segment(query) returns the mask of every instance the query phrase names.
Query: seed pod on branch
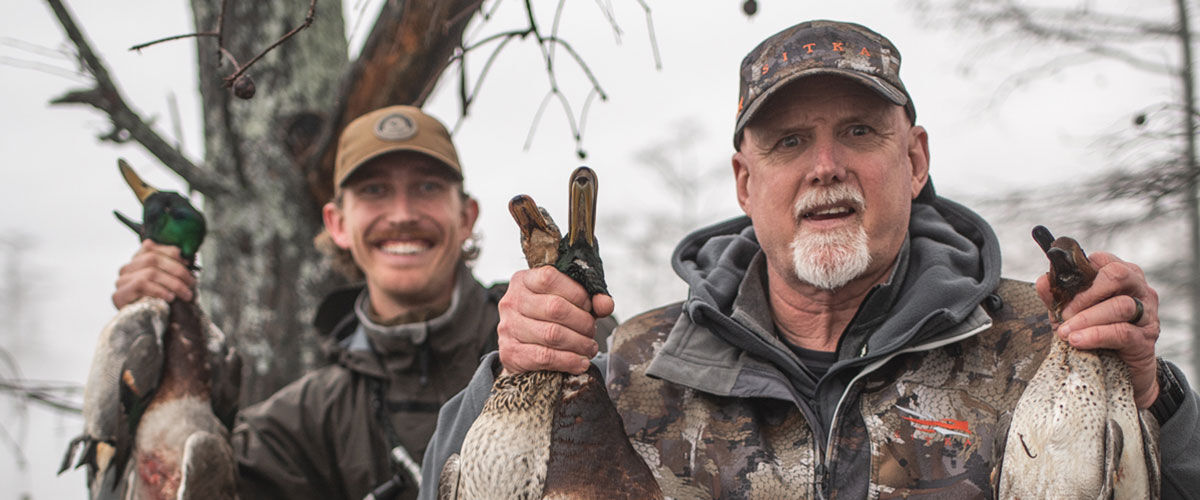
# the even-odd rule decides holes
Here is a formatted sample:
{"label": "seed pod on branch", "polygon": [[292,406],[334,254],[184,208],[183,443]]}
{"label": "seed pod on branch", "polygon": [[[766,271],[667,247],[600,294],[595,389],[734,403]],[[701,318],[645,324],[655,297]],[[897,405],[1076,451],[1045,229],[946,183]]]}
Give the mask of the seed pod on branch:
{"label": "seed pod on branch", "polygon": [[233,83],[232,88],[234,95],[242,99],[250,99],[255,95],[256,89],[255,84],[248,74],[242,74]]}

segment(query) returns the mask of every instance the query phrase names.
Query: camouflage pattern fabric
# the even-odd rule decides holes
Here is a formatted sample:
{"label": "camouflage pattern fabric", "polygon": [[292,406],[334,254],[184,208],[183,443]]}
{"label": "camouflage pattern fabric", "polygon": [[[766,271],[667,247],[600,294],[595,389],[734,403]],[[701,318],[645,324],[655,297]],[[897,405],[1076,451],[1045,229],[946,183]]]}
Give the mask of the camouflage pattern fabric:
{"label": "camouflage pattern fabric", "polygon": [[647,376],[645,370],[681,313],[679,303],[654,310],[629,320],[616,330],[608,368],[609,392],[623,419],[630,439],[656,476],[665,496],[673,498],[994,498],[997,465],[1002,457],[1008,419],[1027,383],[1047,353],[1052,335],[1045,307],[1029,283],[1003,280],[997,291],[1004,304],[991,314],[993,326],[967,339],[926,350],[900,354],[862,375],[848,388],[834,421],[832,443],[827,451],[817,450],[812,430],[795,401],[719,397]]}

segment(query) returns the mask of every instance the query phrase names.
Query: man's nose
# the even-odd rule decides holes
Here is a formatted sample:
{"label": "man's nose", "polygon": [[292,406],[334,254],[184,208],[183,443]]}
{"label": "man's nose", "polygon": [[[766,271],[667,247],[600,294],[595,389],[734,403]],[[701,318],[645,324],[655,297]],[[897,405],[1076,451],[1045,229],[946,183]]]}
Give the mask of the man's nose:
{"label": "man's nose", "polygon": [[811,151],[812,157],[812,168],[807,175],[806,183],[819,186],[829,185],[846,181],[846,171],[843,165],[839,146],[834,138],[830,137],[818,138]]}
{"label": "man's nose", "polygon": [[386,219],[393,224],[412,221],[418,219],[419,209],[416,198],[401,191],[392,196],[387,207]]}

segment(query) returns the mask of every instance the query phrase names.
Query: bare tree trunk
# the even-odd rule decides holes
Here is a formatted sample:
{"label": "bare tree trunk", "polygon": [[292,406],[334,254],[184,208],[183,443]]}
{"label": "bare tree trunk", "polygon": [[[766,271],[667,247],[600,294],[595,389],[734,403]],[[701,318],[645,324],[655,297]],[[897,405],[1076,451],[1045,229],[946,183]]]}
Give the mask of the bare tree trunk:
{"label": "bare tree trunk", "polygon": [[1180,73],[1184,94],[1184,112],[1185,150],[1187,169],[1185,195],[1190,244],[1189,287],[1192,318],[1191,322],[1192,338],[1191,346],[1192,366],[1195,373],[1200,373],[1200,203],[1197,179],[1198,172],[1196,156],[1196,114],[1194,92],[1194,78],[1192,70],[1192,55],[1187,0],[1175,0],[1178,8],[1179,35],[1182,51]]}
{"label": "bare tree trunk", "polygon": [[[212,232],[202,254],[201,288],[204,306],[224,330],[231,333],[247,362],[242,394],[245,403],[263,399],[316,364],[320,344],[309,324],[322,292],[330,289],[334,280],[311,242],[321,227],[320,202],[311,196],[302,168],[305,127],[324,117],[348,60],[340,2],[317,2],[316,22],[300,36],[294,37],[254,65],[249,72],[259,90],[253,99],[237,99],[221,83],[235,69],[226,59],[222,64],[215,37],[198,38],[199,83],[204,113],[205,167],[226,181],[233,189],[206,197],[204,207]],[[309,0],[267,2],[228,2],[224,20],[223,45],[242,64],[304,20]],[[191,0],[197,32],[215,31],[223,1],[217,0]]]}

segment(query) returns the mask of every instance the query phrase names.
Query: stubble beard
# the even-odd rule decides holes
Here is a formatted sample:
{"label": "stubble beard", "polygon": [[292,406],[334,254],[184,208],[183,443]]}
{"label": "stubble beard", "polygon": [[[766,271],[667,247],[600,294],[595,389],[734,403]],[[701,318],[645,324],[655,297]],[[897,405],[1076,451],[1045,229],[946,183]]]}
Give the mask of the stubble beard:
{"label": "stubble beard", "polygon": [[[820,289],[832,291],[842,287],[865,273],[871,261],[865,227],[861,223],[829,231],[817,231],[805,230],[802,224],[791,244],[795,276],[802,281]],[[808,192],[795,204],[794,211],[797,220],[801,220],[801,216],[816,206],[848,201],[855,209],[855,216],[860,218],[864,205],[862,194],[857,190],[845,184],[838,184],[826,189]]]}

